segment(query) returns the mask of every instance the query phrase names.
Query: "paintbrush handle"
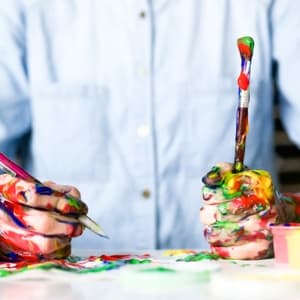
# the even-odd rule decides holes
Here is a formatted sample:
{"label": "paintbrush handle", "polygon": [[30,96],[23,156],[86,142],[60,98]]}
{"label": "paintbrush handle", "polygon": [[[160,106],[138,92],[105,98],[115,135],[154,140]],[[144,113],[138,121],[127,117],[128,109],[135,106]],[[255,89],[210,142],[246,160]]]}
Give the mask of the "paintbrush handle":
{"label": "paintbrush handle", "polygon": [[240,53],[241,59],[241,72],[237,80],[239,93],[239,103],[237,111],[236,122],[235,154],[234,160],[233,171],[236,172],[240,172],[244,170],[244,160],[246,143],[246,139],[248,131],[248,108],[250,97],[249,89],[250,81],[250,75],[252,58],[254,45],[254,40],[250,37],[243,37],[238,40],[238,48]]}

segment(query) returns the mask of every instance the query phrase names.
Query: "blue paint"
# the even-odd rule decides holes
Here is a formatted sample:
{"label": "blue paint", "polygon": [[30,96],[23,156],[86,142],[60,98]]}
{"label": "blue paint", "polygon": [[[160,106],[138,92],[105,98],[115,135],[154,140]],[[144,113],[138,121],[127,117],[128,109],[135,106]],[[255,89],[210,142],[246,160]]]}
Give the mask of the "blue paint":
{"label": "blue paint", "polygon": [[9,210],[1,200],[1,196],[0,198],[0,209],[4,211],[13,221],[16,225],[22,228],[27,228],[13,213],[10,209]]}
{"label": "blue paint", "polygon": [[37,193],[41,195],[52,195],[53,191],[52,189],[39,183],[38,182],[35,186],[36,190]]}

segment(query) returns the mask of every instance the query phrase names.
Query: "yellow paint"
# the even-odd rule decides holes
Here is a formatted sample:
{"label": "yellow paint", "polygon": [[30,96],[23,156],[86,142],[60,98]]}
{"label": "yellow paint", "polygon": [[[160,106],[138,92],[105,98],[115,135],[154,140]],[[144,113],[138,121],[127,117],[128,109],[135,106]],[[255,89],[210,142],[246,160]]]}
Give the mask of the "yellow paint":
{"label": "yellow paint", "polygon": [[288,262],[291,267],[300,268],[300,228],[294,228],[296,229],[290,231],[286,236],[288,253]]}
{"label": "yellow paint", "polygon": [[238,182],[245,184],[248,180],[249,189],[252,189],[252,194],[256,194],[257,198],[264,199],[267,204],[274,204],[274,193],[271,175],[267,171],[263,170],[246,170],[239,173],[233,173],[230,171],[225,174],[224,179],[224,185],[227,189],[227,193],[234,195],[235,193],[240,191],[240,186]]}
{"label": "yellow paint", "polygon": [[166,250],[163,252],[163,256],[178,256],[190,254],[193,254],[198,253],[194,250],[186,249],[168,249],[170,250]]}

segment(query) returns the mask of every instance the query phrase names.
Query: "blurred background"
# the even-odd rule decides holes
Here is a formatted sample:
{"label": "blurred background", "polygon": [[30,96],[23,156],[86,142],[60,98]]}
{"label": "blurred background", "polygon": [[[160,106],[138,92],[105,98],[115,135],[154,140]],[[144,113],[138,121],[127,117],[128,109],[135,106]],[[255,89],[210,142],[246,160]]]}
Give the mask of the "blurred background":
{"label": "blurred background", "polygon": [[275,144],[277,159],[277,164],[279,172],[279,177],[281,184],[280,191],[285,192],[300,192],[300,151],[292,142],[287,136],[280,120],[278,109],[275,105],[274,115],[274,119],[276,131],[275,140]]}
{"label": "blurred background", "polygon": [[[274,105],[275,139],[276,159],[279,175],[279,179],[281,185],[279,189],[282,192],[300,192],[300,149],[290,140],[285,131],[283,127],[282,123],[280,119],[280,113],[278,105],[277,87],[274,82],[274,99],[275,105]],[[277,73],[277,67],[275,63],[273,69],[274,73],[273,75],[275,80]]]}

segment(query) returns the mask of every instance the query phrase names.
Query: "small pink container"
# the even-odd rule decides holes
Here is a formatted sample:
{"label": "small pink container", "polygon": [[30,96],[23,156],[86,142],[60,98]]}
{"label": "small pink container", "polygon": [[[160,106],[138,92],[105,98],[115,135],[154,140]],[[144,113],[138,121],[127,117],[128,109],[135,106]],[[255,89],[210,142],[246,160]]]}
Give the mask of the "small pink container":
{"label": "small pink container", "polygon": [[[285,224],[280,224],[276,225],[272,224],[271,229],[273,236],[273,241],[275,258],[275,262],[282,264],[288,264],[294,267],[298,267],[298,260],[300,263],[300,223],[289,223]],[[299,257],[294,254],[295,253],[299,253]],[[299,249],[295,249],[295,247],[299,247]]]}

